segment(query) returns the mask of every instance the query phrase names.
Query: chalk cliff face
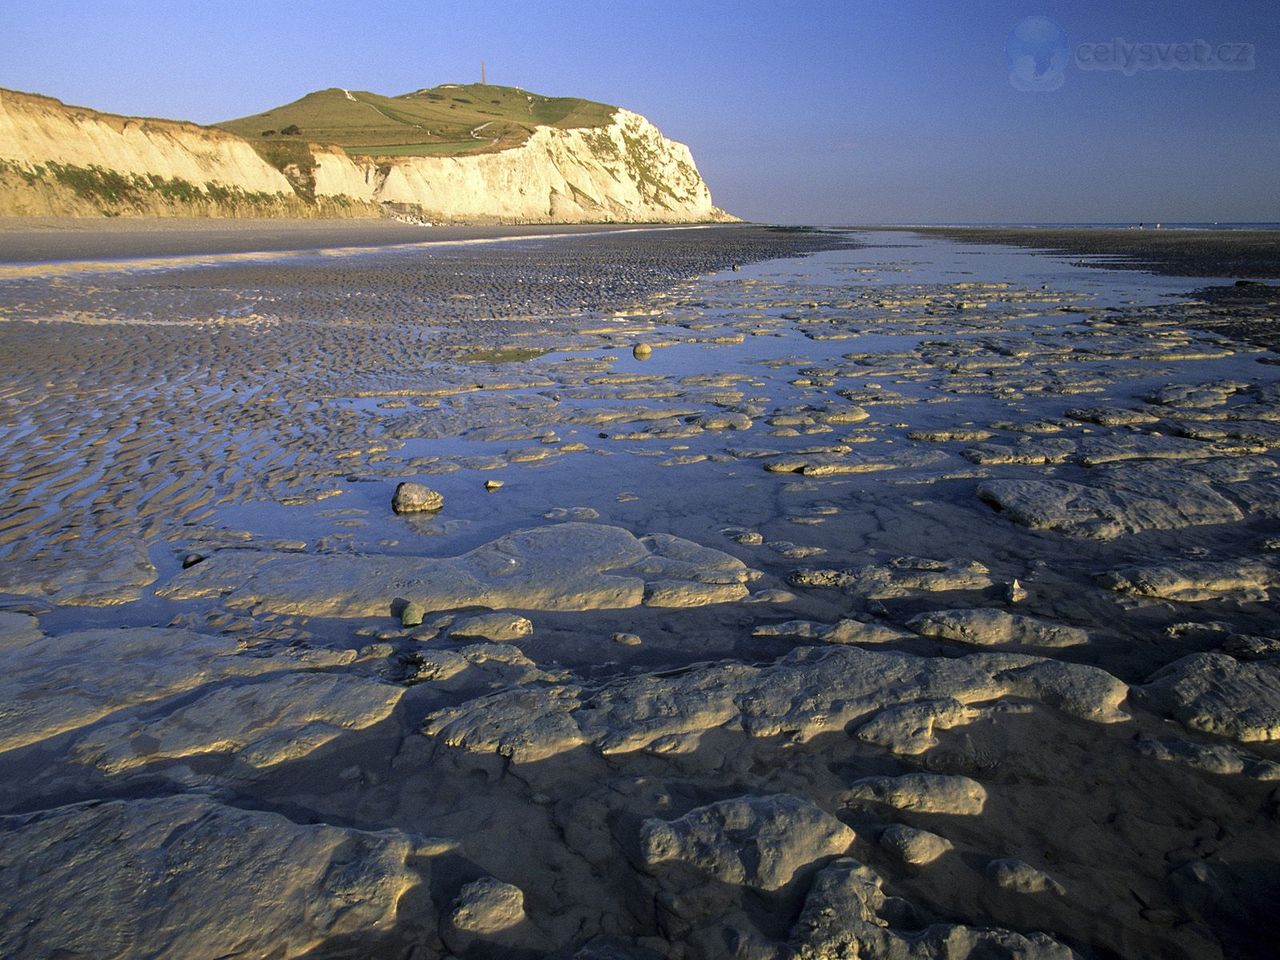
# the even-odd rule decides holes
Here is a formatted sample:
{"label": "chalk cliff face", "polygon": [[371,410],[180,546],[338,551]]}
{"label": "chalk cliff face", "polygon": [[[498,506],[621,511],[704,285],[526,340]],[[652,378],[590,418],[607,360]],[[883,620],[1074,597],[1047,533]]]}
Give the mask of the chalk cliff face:
{"label": "chalk cliff face", "polygon": [[222,131],[174,121],[116,116],[65,105],[55,99],[0,90],[0,214],[65,216],[138,215],[311,215],[283,174],[263,160],[248,142]]}
{"label": "chalk cliff face", "polygon": [[0,215],[377,216],[390,209],[439,221],[589,222],[690,222],[734,219],[715,207],[687,147],[669,140],[641,116],[619,108],[606,126],[577,128],[538,127],[523,144],[506,150],[469,156],[374,157],[349,156],[339,147],[297,144],[304,161],[276,169],[248,141],[224,131],[181,122],[115,116],[66,105],[49,98],[0,90]]}
{"label": "chalk cliff face", "polygon": [[522,146],[494,153],[457,157],[403,157],[391,162],[365,157],[350,157],[338,150],[316,151],[315,191],[317,196],[346,196],[361,200],[417,206],[428,216],[441,219],[498,217],[526,221],[702,221],[726,218],[714,205],[687,146],[668,140],[643,117],[620,108],[606,127],[565,129],[540,126]]}

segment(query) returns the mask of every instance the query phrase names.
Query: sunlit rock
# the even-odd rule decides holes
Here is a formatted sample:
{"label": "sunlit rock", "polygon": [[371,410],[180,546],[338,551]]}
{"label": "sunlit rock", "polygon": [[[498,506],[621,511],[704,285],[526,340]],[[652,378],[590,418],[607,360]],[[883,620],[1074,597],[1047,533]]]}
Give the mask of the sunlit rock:
{"label": "sunlit rock", "polygon": [[92,764],[109,773],[119,773],[148,763],[217,754],[236,757],[250,768],[264,768],[301,758],[349,731],[363,729],[389,716],[406,688],[358,676],[321,673],[290,673],[253,683],[225,685],[163,716],[102,726],[78,740],[72,755],[81,762]]}
{"label": "sunlit rock", "polygon": [[663,533],[640,539],[620,528],[598,524],[569,522],[515,532],[454,558],[325,554],[321,555],[225,550],[177,576],[159,593],[176,601],[226,595],[228,606],[284,613],[340,617],[388,616],[397,600],[418,603],[426,612],[477,607],[570,611],[641,606],[692,606],[744,598],[750,570],[737,558]]}
{"label": "sunlit rock", "polygon": [[675,821],[651,819],[642,824],[640,842],[645,864],[650,871],[671,861],[686,864],[715,879],[767,891],[778,890],[791,882],[800,872],[825,858],[844,853],[855,839],[854,831],[810,802],[787,794],[764,796],[745,796],[697,808]]}
{"label": "sunlit rock", "polygon": [[[730,662],[694,668],[672,676],[644,674],[592,690],[574,683],[560,686],[516,688],[438,711],[425,718],[424,733],[470,752],[507,756],[518,762],[536,761],[588,744],[604,754],[690,749],[706,731],[722,728],[764,737],[783,734],[804,741],[820,733],[840,729],[906,703],[950,699],[969,706],[1011,696],[1029,699],[1095,722],[1116,722],[1128,716],[1119,709],[1129,687],[1099,668],[1016,654],[975,654],[960,658],[930,658],[844,645],[800,648],[771,664],[759,667]],[[884,723],[883,732],[901,731],[902,744],[890,737],[886,745],[901,752],[918,752],[921,735],[909,724]]]}
{"label": "sunlit rock", "polygon": [[246,656],[235,639],[164,628],[122,628],[80,631],[53,637],[41,637],[7,649],[5,671],[0,677],[0,750],[20,747],[86,726],[121,709],[155,702],[225,679],[349,663],[357,657],[354,650],[280,650],[269,656]]}
{"label": "sunlit rock", "polygon": [[154,799],[81,803],[42,812],[0,818],[5,856],[0,864],[0,887],[5,905],[5,922],[0,925],[0,953],[11,958],[136,956],[214,958],[232,955],[298,957],[337,935],[361,932],[373,935],[394,925],[398,901],[409,888],[426,880],[424,857],[440,847],[394,830],[373,833],[319,824],[299,825],[276,813],[235,809],[202,797],[178,796]]}

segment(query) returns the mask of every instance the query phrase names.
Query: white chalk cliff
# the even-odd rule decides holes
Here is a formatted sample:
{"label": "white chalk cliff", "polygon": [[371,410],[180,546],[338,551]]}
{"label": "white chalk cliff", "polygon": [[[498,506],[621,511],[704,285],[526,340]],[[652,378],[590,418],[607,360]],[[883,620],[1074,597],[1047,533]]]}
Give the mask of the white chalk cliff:
{"label": "white chalk cliff", "polygon": [[523,144],[504,150],[470,156],[351,157],[339,147],[310,144],[314,170],[278,169],[261,156],[249,141],[225,131],[183,122],[118,116],[66,105],[50,98],[0,89],[0,215],[184,215],[375,216],[390,208],[440,221],[563,222],[693,222],[734,219],[715,207],[687,146],[666,139],[645,117],[617,108],[606,126],[570,128],[538,126]]}

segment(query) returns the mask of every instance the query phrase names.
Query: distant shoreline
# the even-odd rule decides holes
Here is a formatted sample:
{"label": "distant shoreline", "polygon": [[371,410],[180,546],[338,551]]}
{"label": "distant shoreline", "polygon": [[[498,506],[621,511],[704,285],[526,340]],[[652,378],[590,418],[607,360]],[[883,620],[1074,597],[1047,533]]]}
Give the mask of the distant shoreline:
{"label": "distant shoreline", "polygon": [[857,225],[863,229],[882,230],[916,229],[962,229],[1007,230],[1029,229],[1040,230],[1170,230],[1174,231],[1199,230],[1211,232],[1248,230],[1257,231],[1269,231],[1280,230],[1280,221],[1259,221],[1181,222],[1125,222],[946,222]]}
{"label": "distant shoreline", "polygon": [[1280,229],[1150,229],[1094,227],[920,227],[863,227],[868,230],[902,230],[926,236],[939,236],[963,242],[1000,244],[1036,248],[1065,255],[1114,257],[1102,265],[1127,269],[1138,269],[1167,275],[1272,280],[1280,278]]}
{"label": "distant shoreline", "polygon": [[629,223],[447,225],[427,226],[387,220],[325,220],[149,218],[97,219],[0,217],[0,263],[9,265],[213,256],[241,254],[283,254],[342,248],[368,248],[420,243],[512,239],[537,236],[589,234],[644,230],[674,230],[742,227],[750,224],[693,223],[689,224]]}
{"label": "distant shoreline", "polygon": [[1099,258],[1083,261],[1085,266],[1142,270],[1158,274],[1202,279],[1220,278],[1237,282],[1208,285],[1187,293],[1205,305],[1187,314],[1187,325],[1280,352],[1280,325],[1274,320],[1280,306],[1280,230],[1222,230],[1102,228],[998,228],[906,227],[897,229],[925,236],[935,236],[968,243],[987,243],[1033,248],[1045,254]]}

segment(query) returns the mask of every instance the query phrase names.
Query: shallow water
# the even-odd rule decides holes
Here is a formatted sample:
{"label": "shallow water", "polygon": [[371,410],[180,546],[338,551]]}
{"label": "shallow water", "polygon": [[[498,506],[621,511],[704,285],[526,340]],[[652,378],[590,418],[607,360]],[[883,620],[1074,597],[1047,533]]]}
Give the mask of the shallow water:
{"label": "shallow water", "polygon": [[[787,244],[744,246],[729,271],[709,231],[677,254],[654,236],[531,239],[467,250],[400,249],[132,273],[0,279],[0,442],[0,606],[39,614],[39,629],[56,638],[86,627],[165,626],[236,638],[244,658],[358,650],[320,670],[408,689],[386,717],[314,716],[339,731],[311,750],[267,698],[244,707],[257,732],[293,743],[286,758],[256,765],[238,734],[182,712],[211,691],[266,688],[259,677],[211,676],[152,699],[107,694],[104,712],[0,755],[4,811],[38,811],[76,800],[198,792],[240,809],[279,811],[294,821],[457,838],[469,866],[443,868],[428,886],[442,916],[463,880],[490,874],[525,891],[523,933],[469,950],[573,951],[599,936],[668,956],[774,956],[802,947],[792,928],[823,855],[811,853],[784,892],[766,896],[702,863],[656,864],[637,851],[641,820],[672,819],[730,797],[793,794],[850,824],[859,837],[848,851],[914,906],[889,925],[906,937],[933,920],[1048,934],[1084,955],[1265,956],[1270,944],[1262,907],[1280,879],[1263,864],[1280,854],[1270,761],[1280,761],[1269,690],[1280,690],[1280,620],[1270,593],[1280,581],[1280,468],[1270,454],[1280,441],[1280,370],[1261,351],[1197,331],[1184,292],[1212,282],[1079,265],[1080,260],[887,232],[849,235],[861,245],[781,257]],[[533,622],[532,633],[506,642],[522,661],[499,661],[445,624],[436,637],[401,626],[393,577],[412,562],[425,604],[455,581],[451,559],[519,530],[576,522],[674,536],[717,552],[603,565],[643,579],[645,602],[614,606],[547,597],[579,572],[572,547],[497,554],[533,578],[513,608]],[[639,733],[696,708],[687,693],[647,710],[633,692],[719,668],[770,671],[795,650],[845,644],[783,623],[873,625],[849,646],[918,671],[914,681],[884,679],[884,699],[868,712],[849,691],[796,690],[819,713],[765,734],[716,714],[653,740]],[[535,729],[493,749],[484,731],[516,723],[488,696],[573,688],[588,703],[611,702],[620,750]],[[930,671],[991,663],[992,678],[946,692],[982,713],[932,731],[932,746],[857,737],[863,718],[898,703],[936,702]],[[858,778],[921,771],[977,779],[989,798],[981,816],[848,799]],[[1035,686],[1001,689],[1012,653],[1101,669],[1134,689],[1117,715]],[[1015,637],[926,635],[915,616],[977,607],[1083,630],[1086,642],[1058,649]],[[1216,702],[1175,705],[1149,677],[1191,653],[1226,649],[1260,680],[1226,683]],[[435,924],[402,914],[380,930],[317,937],[321,954],[442,952]],[[1218,564],[1237,579],[1182,572],[1181,592],[1119,587],[1108,575],[1153,562]],[[895,862],[880,837],[894,823],[939,833],[952,849],[929,867]],[[1051,875],[1064,893],[1021,893],[996,883],[987,863],[1013,856]],[[438,515],[395,515],[389,506],[396,483],[420,480],[445,496]],[[1220,396],[1152,399],[1165,386],[1227,383]],[[1095,498],[1055,508],[1044,482],[1069,484]],[[507,364],[464,362],[479,351],[545,351]],[[55,697],[35,668],[11,695]],[[294,577],[256,581],[237,564],[261,562]],[[480,581],[497,590],[507,573],[486,553]],[[1070,673],[1082,702],[1096,695],[1097,673]],[[84,760],[96,751],[136,758],[126,770]],[[683,607],[649,602],[675,581]],[[331,560],[369,583],[328,579]],[[1242,423],[1248,439],[1204,433]],[[164,748],[176,723],[192,742]],[[716,881],[695,897],[697,869]]]}

